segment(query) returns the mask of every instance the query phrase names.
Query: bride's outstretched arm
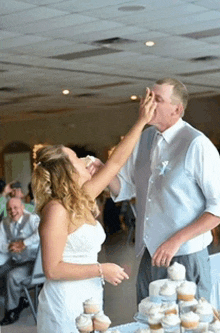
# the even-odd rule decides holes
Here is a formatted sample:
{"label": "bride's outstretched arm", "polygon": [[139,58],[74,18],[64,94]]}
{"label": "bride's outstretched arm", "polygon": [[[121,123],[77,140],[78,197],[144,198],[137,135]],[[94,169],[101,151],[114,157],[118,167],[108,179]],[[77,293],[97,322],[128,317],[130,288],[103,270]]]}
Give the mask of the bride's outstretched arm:
{"label": "bride's outstretched arm", "polygon": [[[63,261],[63,254],[68,235],[69,216],[66,210],[59,202],[54,200],[49,202],[42,210],[42,216],[39,230],[41,239],[42,255],[43,268],[47,279],[54,280],[80,280],[98,277],[101,277],[100,270],[100,266],[96,264],[78,264],[68,263]],[[121,266],[112,263],[102,263],[101,268],[104,279],[111,284],[116,286],[124,280],[129,278]]]}
{"label": "bride's outstretched arm", "polygon": [[96,198],[108,185],[116,175],[127,160],[130,155],[131,154],[136,143],[139,138],[144,127],[151,119],[156,108],[156,104],[154,101],[154,93],[147,88],[147,92],[145,98],[141,100],[139,111],[139,116],[137,121],[123,139],[118,145],[113,152],[110,157],[100,170],[93,176],[91,180],[87,181],[83,186],[86,191],[92,198]]}

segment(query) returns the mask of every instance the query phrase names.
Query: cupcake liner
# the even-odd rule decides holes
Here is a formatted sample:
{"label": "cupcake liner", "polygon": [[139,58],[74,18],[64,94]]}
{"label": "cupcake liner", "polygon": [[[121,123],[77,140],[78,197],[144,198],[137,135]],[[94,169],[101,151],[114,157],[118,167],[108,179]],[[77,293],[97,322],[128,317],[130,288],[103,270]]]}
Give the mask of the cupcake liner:
{"label": "cupcake liner", "polygon": [[185,330],[195,330],[198,326],[199,322],[183,322],[182,320],[181,324],[182,328],[183,326]]}
{"label": "cupcake liner", "polygon": [[178,300],[188,301],[192,301],[195,297],[195,295],[188,295],[182,294],[178,294],[177,297]]}
{"label": "cupcake liner", "polygon": [[161,328],[155,329],[152,328],[150,329],[151,333],[164,333],[164,330],[162,326]]}
{"label": "cupcake liner", "polygon": [[164,313],[165,315],[174,314],[178,314],[178,310],[175,308],[170,308],[172,309],[165,310]]}
{"label": "cupcake liner", "polygon": [[164,329],[162,327],[158,329],[150,329],[150,332],[153,333],[164,333]]}
{"label": "cupcake liner", "polygon": [[153,330],[157,330],[162,328],[162,324],[160,323],[156,323],[158,324],[149,324],[150,329]]}

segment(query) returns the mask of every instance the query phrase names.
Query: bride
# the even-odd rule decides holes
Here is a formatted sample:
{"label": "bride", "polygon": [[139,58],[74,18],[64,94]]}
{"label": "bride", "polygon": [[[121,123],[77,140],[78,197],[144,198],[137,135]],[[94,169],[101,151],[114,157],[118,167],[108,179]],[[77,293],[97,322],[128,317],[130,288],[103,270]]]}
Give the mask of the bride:
{"label": "bride", "polygon": [[97,256],[105,239],[105,233],[100,223],[96,221],[97,209],[95,199],[106,187],[124,164],[131,153],[144,127],[151,119],[155,109],[154,94],[147,89],[146,97],[141,100],[138,120],[129,132],[118,145],[104,166],[97,158],[88,170],[82,159],[78,158],[74,151],[61,145],[43,147],[37,151],[36,166],[32,178],[32,186],[36,203],[36,208],[41,216],[41,221],[39,229],[41,240],[43,268],[47,279],[39,296],[38,319],[38,333],[72,333],[78,332],[75,325],[75,320],[78,315],[83,312],[83,302],[93,296],[102,306],[103,290],[102,284],[104,280],[116,286],[129,277],[121,267],[112,263],[98,263]]}

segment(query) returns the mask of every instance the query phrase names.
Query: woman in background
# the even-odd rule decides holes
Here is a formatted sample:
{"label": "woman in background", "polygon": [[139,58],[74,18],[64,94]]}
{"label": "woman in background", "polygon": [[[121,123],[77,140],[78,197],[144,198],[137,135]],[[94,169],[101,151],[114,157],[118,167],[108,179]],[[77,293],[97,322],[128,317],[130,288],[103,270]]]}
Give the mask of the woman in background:
{"label": "woman in background", "polygon": [[[144,127],[151,119],[155,109],[154,96],[148,88],[146,96],[141,102],[138,120],[129,132],[118,145],[105,165],[101,166],[101,162],[97,159],[93,162],[93,166],[87,169],[82,159],[78,158],[74,151],[61,145],[57,146],[48,146],[37,150],[36,166],[32,179],[32,186],[36,203],[36,208],[41,216],[40,232],[42,251],[43,267],[47,279],[39,297],[38,322],[38,333],[72,333],[78,332],[75,325],[75,320],[78,315],[83,312],[83,302],[93,296],[101,305],[103,296],[102,279],[116,286],[129,277],[120,266],[112,263],[98,264],[97,256],[105,239],[105,233],[100,223],[96,221],[97,209],[95,199],[106,187],[119,171],[131,153]],[[100,170],[93,174],[98,169]]]}

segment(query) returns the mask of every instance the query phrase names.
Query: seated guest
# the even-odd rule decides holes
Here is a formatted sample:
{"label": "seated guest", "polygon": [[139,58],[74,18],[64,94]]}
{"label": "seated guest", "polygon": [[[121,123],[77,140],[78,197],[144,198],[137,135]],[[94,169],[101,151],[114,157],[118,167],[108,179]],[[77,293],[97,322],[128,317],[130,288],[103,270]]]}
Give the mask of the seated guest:
{"label": "seated guest", "polygon": [[10,193],[12,190],[9,183],[6,186],[6,182],[2,179],[0,179],[0,221],[4,218],[2,217],[6,217],[7,215],[6,209],[7,197]]}
{"label": "seated guest", "polygon": [[20,283],[31,274],[39,245],[39,235],[38,233],[39,219],[38,215],[29,213],[24,211],[24,206],[20,198],[13,197],[7,203],[7,216],[0,224],[0,257],[1,261],[0,272],[0,278],[5,278],[5,315],[3,319],[0,323],[1,326],[11,324],[18,320],[21,312],[25,308],[29,305],[25,297],[20,297],[22,288]]}
{"label": "seated guest", "polygon": [[30,203],[26,203],[25,201],[25,197],[22,191],[22,186],[20,182],[19,181],[15,181],[10,184],[10,186],[12,190],[10,193],[10,197],[16,197],[20,198],[23,202],[24,203],[25,211],[30,213],[34,213],[35,207],[34,209],[34,205]]}

